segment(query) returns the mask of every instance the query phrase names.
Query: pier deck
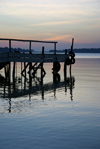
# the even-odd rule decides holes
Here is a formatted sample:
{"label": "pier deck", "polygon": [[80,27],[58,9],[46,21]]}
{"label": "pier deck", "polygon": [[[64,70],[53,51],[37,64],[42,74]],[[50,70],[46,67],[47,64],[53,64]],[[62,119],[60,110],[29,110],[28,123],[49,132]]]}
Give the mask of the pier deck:
{"label": "pier deck", "polygon": [[9,62],[34,62],[32,63],[36,62],[40,63],[43,62],[45,63],[50,62],[54,62],[56,60],[59,62],[65,62],[66,58],[70,57],[69,56],[68,54],[64,55],[66,54],[36,54],[22,53],[10,52],[6,52],[8,53],[0,53],[0,63]]}

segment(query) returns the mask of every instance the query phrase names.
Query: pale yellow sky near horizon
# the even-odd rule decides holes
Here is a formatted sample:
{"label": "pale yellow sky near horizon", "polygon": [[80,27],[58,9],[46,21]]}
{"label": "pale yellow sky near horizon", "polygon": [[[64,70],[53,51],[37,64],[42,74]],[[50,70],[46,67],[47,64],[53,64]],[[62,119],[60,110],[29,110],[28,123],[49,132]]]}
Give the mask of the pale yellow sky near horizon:
{"label": "pale yellow sky near horizon", "polygon": [[80,47],[100,47],[100,8],[99,10],[100,4],[100,0],[69,0],[71,1],[65,0],[36,0],[38,1],[32,0],[9,0],[11,1],[5,0],[0,0],[0,38],[14,38],[38,40],[51,40],[58,41],[59,45],[59,49],[60,47],[64,48],[67,44],[71,43],[71,39],[75,37],[75,48]]}

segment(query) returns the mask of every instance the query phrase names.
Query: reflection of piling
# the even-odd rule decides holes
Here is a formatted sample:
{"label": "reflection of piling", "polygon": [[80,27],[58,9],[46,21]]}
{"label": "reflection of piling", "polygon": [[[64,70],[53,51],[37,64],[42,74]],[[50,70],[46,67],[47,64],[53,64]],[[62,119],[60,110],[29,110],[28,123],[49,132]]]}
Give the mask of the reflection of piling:
{"label": "reflection of piling", "polygon": [[9,110],[8,108],[10,114],[11,112],[11,98],[9,98]]}
{"label": "reflection of piling", "polygon": [[[64,65],[64,78],[66,81],[67,73],[67,65],[65,60]],[[67,48],[65,51],[65,55],[67,55]]]}
{"label": "reflection of piling", "polygon": [[42,79],[41,86],[41,90],[42,100],[44,100],[44,90],[43,81]]}
{"label": "reflection of piling", "polygon": [[[54,98],[56,98],[56,90],[57,88],[61,88],[61,90],[64,86],[65,88],[65,93],[67,93],[67,89],[71,90],[70,91],[70,99],[73,100],[73,92],[74,84],[75,80],[74,77],[70,76],[71,77],[66,77],[66,80],[62,81],[64,82],[60,81],[60,74],[56,73],[58,74],[53,74],[53,83],[43,84],[43,79],[42,81],[37,79],[38,78],[35,78],[31,81],[35,81],[33,82],[37,85],[32,85],[32,84],[30,85],[28,80],[27,79],[26,81],[24,76],[24,81],[22,86],[21,87],[21,89],[19,89],[20,84],[21,85],[19,81],[18,79],[20,78],[15,78],[15,81],[13,83],[7,82],[5,83],[8,83],[4,85],[4,96],[2,97],[7,98],[11,98],[11,97],[13,98],[27,95],[29,94],[31,96],[33,94],[39,93],[37,92],[41,90],[41,96],[43,100],[44,98],[44,96],[47,90],[48,91],[51,93],[53,90],[54,94]],[[6,80],[2,78],[4,77],[1,76],[1,80],[5,80],[4,81]],[[8,91],[8,96],[7,94]],[[10,109],[9,111],[11,111]]]}

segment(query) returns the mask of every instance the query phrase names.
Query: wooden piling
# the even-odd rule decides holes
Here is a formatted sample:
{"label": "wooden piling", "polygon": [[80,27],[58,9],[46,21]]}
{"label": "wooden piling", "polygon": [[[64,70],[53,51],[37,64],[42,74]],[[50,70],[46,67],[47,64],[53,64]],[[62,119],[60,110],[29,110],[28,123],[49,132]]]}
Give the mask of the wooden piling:
{"label": "wooden piling", "polygon": [[72,41],[71,52],[73,52],[73,50],[74,38],[72,38]]}
{"label": "wooden piling", "polygon": [[[67,69],[66,60],[64,63],[64,78],[66,82],[67,74]],[[67,49],[65,49],[65,55],[67,55]]]}
{"label": "wooden piling", "polygon": [[16,63],[16,78],[17,76],[17,61]]}
{"label": "wooden piling", "polygon": [[13,63],[13,82],[15,79],[15,67],[16,63],[14,61]]}
{"label": "wooden piling", "polygon": [[42,55],[44,55],[44,47],[42,47]]}
{"label": "wooden piling", "polygon": [[54,54],[56,54],[56,43],[54,43]]}
{"label": "wooden piling", "polygon": [[32,53],[31,50],[31,41],[29,41],[29,53],[31,54]]}
{"label": "wooden piling", "polygon": [[29,85],[32,86],[32,79],[31,75],[32,63],[29,63]]}
{"label": "wooden piling", "polygon": [[41,63],[41,83],[43,83],[43,63]]}
{"label": "wooden piling", "polygon": [[26,79],[26,62],[24,62],[24,66],[25,76]]}
{"label": "wooden piling", "polygon": [[9,52],[11,52],[11,39],[9,39]]}

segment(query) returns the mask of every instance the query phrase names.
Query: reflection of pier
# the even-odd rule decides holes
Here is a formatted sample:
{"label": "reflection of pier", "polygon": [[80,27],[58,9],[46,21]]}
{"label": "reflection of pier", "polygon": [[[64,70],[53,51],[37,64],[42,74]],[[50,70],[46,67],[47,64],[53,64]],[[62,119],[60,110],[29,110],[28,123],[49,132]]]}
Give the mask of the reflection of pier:
{"label": "reflection of pier", "polygon": [[[16,79],[11,82],[7,81],[4,77],[0,75],[0,89],[1,87],[0,93],[0,97],[3,98],[9,102],[8,105],[9,103],[8,109],[9,113],[13,111],[16,111],[16,106],[21,111],[25,110],[21,107],[27,107],[27,102],[26,97],[27,95],[30,102],[36,94],[36,96],[38,95],[40,96],[41,94],[42,102],[45,98],[45,95],[52,94],[50,93],[54,94],[54,99],[56,99],[56,96],[59,91],[64,92],[65,92],[65,95],[69,90],[70,95],[70,99],[73,100],[73,90],[75,86],[75,78],[71,76],[71,66],[70,67],[70,76],[68,77],[67,77],[64,72],[64,79],[62,82],[60,79],[60,74],[54,72],[53,75],[53,81],[49,83],[43,83],[43,78],[41,82],[41,79],[37,77],[31,78],[31,80],[21,76],[21,78],[17,77]],[[21,98],[22,96],[23,98],[19,100],[19,99],[16,98]],[[34,104],[33,104],[29,106],[32,106],[33,108]],[[40,102],[40,100],[38,101],[37,99],[37,102]],[[25,100],[24,98],[25,96]],[[17,99],[17,103],[16,101]]]}
{"label": "reflection of pier", "polygon": [[[26,82],[25,81],[22,85],[22,82],[18,83],[19,82],[14,82],[10,84],[8,84],[8,85],[2,82],[2,84],[0,81],[0,87],[1,85],[4,89],[0,95],[3,98],[16,98],[29,95],[36,95],[41,93],[42,99],[44,98],[44,94],[50,93],[54,92],[54,96],[56,93],[56,89],[58,89],[65,88],[65,92],[67,92],[67,89],[69,89],[71,94],[71,98],[72,96],[72,91],[74,87],[74,83],[75,81],[74,77],[70,77],[65,80],[67,81],[60,81],[52,82],[45,84],[44,85],[42,81],[42,83],[38,83],[31,86],[28,86],[30,85]],[[72,101],[72,98],[71,99]]]}

